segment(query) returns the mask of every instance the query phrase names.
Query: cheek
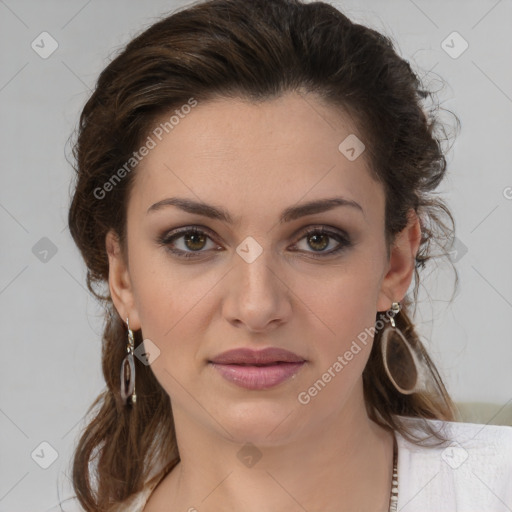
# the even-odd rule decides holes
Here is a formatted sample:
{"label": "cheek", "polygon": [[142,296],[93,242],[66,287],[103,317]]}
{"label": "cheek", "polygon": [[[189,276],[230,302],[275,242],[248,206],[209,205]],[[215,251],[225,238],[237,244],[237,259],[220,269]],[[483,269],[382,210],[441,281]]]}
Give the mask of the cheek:
{"label": "cheek", "polygon": [[176,386],[169,379],[169,374],[175,376],[177,380],[181,381],[197,371],[196,364],[202,364],[203,355],[201,342],[210,323],[212,311],[213,291],[220,278],[213,272],[209,273],[195,270],[191,267],[181,267],[160,256],[149,263],[142,252],[139,256],[135,255],[130,263],[135,305],[139,314],[144,339],[149,339],[161,352],[152,364],[152,368],[157,378],[169,393],[168,387]]}
{"label": "cheek", "polygon": [[304,400],[311,400],[318,404],[337,403],[350,395],[350,391],[360,378],[368,360],[372,346],[376,315],[376,304],[380,279],[379,268],[375,265],[369,266],[363,254],[359,254],[346,265],[333,269],[328,278],[319,280],[315,283],[305,281],[299,290],[307,308],[303,308],[306,319],[302,329],[314,343],[310,353],[314,360],[310,373],[302,384],[300,391]]}
{"label": "cheek", "polygon": [[[130,249],[130,275],[132,279],[135,306],[138,312],[145,337],[154,338],[155,342],[165,342],[173,339],[172,333],[199,300],[206,292],[208,283],[203,280],[192,279],[186,268],[182,269],[179,265],[173,262],[171,256],[167,254],[164,248],[153,245],[149,240],[142,243]],[[139,239],[144,240],[142,233]]]}
{"label": "cheek", "polygon": [[[352,395],[351,391],[360,379],[369,357],[373,342],[373,336],[377,310],[373,307],[376,300],[376,281],[374,277],[353,272],[327,281],[321,292],[313,294],[304,290],[309,311],[303,333],[309,326],[308,337],[315,342],[310,353],[313,359],[310,371],[299,387],[297,397],[298,402],[311,408],[309,413],[314,415],[313,411],[338,410],[334,405],[345,402]],[[324,418],[323,413],[318,416]]]}
{"label": "cheek", "polygon": [[335,350],[341,350],[345,347],[350,346],[350,342],[367,329],[374,326],[377,312],[376,305],[379,286],[379,276],[377,270],[369,271],[369,267],[363,264],[334,268],[329,274],[314,282],[307,280],[303,281],[296,290],[297,295],[303,303],[300,307],[304,309],[314,326],[316,333],[315,339],[318,343],[318,347],[324,347],[319,353]]}

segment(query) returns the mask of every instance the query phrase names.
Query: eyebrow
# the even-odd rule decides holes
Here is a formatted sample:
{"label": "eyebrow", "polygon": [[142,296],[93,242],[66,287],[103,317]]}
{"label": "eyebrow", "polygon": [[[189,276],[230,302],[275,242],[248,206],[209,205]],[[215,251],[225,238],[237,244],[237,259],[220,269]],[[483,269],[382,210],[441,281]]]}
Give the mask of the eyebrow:
{"label": "eyebrow", "polygon": [[[364,216],[364,211],[360,204],[352,200],[337,196],[337,197],[315,200],[286,208],[280,215],[279,223],[281,224],[292,221],[305,216],[328,211],[337,207],[350,207],[361,211]],[[147,213],[157,211],[168,206],[175,206],[189,213],[201,215],[210,218],[223,221],[230,224],[234,224],[234,219],[226,209],[190,199],[184,198],[172,197],[161,200],[148,208]]]}

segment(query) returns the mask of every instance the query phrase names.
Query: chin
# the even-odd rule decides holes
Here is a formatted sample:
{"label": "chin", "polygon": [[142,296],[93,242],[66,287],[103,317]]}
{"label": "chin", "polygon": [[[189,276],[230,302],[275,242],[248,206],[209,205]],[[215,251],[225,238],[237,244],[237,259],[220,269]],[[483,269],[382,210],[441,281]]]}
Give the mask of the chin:
{"label": "chin", "polygon": [[296,414],[297,406],[285,406],[281,403],[269,399],[267,403],[263,400],[246,401],[223,409],[222,415],[216,418],[225,429],[221,429],[220,433],[229,440],[235,443],[244,444],[249,442],[257,446],[273,446],[278,445],[294,437],[298,434]]}

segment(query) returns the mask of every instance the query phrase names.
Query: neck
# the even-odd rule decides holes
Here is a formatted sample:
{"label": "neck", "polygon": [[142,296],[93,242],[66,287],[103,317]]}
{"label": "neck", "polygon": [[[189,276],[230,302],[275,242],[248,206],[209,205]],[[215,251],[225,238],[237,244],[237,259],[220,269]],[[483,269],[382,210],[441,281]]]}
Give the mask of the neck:
{"label": "neck", "polygon": [[[173,410],[181,461],[153,492],[152,501],[173,510],[229,511],[242,510],[249,512],[265,510],[294,511],[298,510],[349,511],[359,510],[388,511],[392,477],[393,447],[393,434],[384,430],[369,419],[364,408],[361,385],[345,405],[331,416],[327,422],[324,417],[318,424],[301,425],[292,413],[271,435],[255,436],[248,442],[230,435],[220,427],[214,430],[194,421],[179,408]],[[358,403],[363,406],[354,407]]]}

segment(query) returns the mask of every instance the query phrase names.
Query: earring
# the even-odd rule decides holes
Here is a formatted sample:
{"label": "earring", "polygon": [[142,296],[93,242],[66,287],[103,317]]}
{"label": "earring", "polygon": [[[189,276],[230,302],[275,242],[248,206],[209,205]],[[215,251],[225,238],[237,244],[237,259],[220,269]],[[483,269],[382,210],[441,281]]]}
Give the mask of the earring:
{"label": "earring", "polygon": [[127,317],[126,321],[128,332],[127,354],[123,360],[121,367],[121,395],[124,406],[128,403],[133,406],[136,402],[135,381],[135,367],[133,353],[134,355],[134,339],[133,332],[129,327],[129,321]]}
{"label": "earring", "polygon": [[396,389],[401,393],[407,395],[417,392],[425,388],[426,379],[426,373],[419,356],[411,346],[400,329],[396,327],[394,319],[401,309],[400,302],[393,302],[390,314],[386,313],[390,320],[391,326],[387,325],[382,333],[381,348],[384,367],[388,377]]}

